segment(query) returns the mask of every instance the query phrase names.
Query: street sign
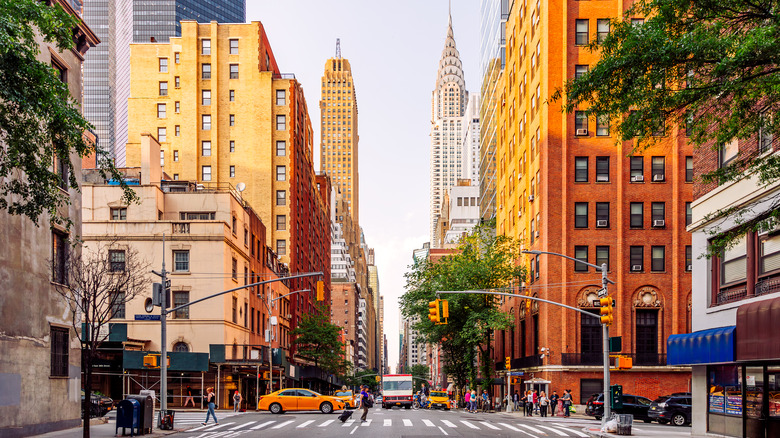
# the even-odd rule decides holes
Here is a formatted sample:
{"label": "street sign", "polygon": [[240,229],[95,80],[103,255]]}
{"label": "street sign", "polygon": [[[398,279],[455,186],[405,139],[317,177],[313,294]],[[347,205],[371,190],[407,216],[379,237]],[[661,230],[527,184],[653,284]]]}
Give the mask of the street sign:
{"label": "street sign", "polygon": [[134,320],[139,321],[158,321],[160,320],[160,316],[158,313],[157,315],[153,314],[135,314],[134,316]]}
{"label": "street sign", "polygon": [[519,376],[523,376],[524,374],[524,372],[515,371],[511,371],[506,374],[509,376],[517,377]]}
{"label": "street sign", "polygon": [[605,288],[603,288],[598,291],[598,297],[603,297],[607,296],[607,289]]}
{"label": "street sign", "polygon": [[166,279],[165,284],[165,289],[168,290],[171,288],[171,281],[170,279]]}

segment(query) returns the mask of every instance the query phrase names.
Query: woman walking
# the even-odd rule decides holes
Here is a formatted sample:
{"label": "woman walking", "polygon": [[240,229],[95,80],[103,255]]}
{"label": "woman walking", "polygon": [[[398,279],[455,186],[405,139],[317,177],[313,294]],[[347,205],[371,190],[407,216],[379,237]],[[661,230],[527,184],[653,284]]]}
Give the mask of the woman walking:
{"label": "woman walking", "polygon": [[206,400],[208,408],[207,414],[206,421],[201,424],[205,426],[208,422],[209,416],[213,417],[215,424],[219,425],[217,418],[215,414],[215,406],[216,397],[213,391],[213,387],[208,387],[206,390],[207,394],[206,396]]}
{"label": "woman walking", "polygon": [[470,406],[471,408],[470,401],[471,393],[468,389],[465,393],[464,399],[465,405],[465,410],[466,412],[470,412],[471,411]]}
{"label": "woman walking", "polygon": [[472,388],[471,397],[471,411],[472,413],[476,413],[478,408],[478,403],[476,390]]}
{"label": "woman walking", "polygon": [[549,402],[549,400],[546,395],[547,394],[543,391],[542,391],[539,397],[540,415],[542,417],[547,417],[547,410]]}
{"label": "woman walking", "polygon": [[532,391],[528,390],[526,394],[526,410],[527,416],[533,416],[534,406],[534,396]]}

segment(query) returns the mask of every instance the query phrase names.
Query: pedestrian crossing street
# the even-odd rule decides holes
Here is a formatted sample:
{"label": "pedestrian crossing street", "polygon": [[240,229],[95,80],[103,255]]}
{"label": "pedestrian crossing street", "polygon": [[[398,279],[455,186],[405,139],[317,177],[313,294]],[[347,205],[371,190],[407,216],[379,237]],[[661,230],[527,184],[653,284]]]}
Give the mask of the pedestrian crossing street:
{"label": "pedestrian crossing street", "polygon": [[218,415],[220,422],[217,426],[213,422],[205,426],[199,426],[185,431],[191,434],[189,438],[232,438],[245,434],[260,431],[285,431],[292,432],[303,429],[332,428],[360,428],[383,427],[417,428],[421,427],[438,429],[442,435],[449,435],[448,431],[452,432],[456,429],[462,432],[470,430],[499,431],[509,431],[521,433],[527,437],[569,437],[588,438],[588,434],[569,426],[557,423],[549,423],[545,425],[521,423],[509,420],[499,420],[492,422],[476,420],[438,419],[392,419],[388,418],[370,419],[361,423],[359,419],[350,419],[342,423],[335,418],[327,419],[287,419],[283,418],[274,420],[264,419],[240,423],[237,417],[223,418]]}

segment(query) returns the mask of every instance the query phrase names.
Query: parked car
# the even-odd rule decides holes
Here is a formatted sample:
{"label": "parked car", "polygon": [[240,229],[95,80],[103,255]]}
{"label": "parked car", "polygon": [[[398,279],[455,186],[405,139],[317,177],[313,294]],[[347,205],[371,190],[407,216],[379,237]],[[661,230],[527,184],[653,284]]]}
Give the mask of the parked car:
{"label": "parked car", "polygon": [[649,416],[661,424],[671,423],[677,426],[682,426],[690,423],[691,415],[691,404],[692,402],[690,393],[676,393],[659,397],[651,403],[649,411]]}
{"label": "parked car", "polygon": [[336,410],[341,410],[345,409],[345,404],[343,400],[333,396],[326,396],[307,389],[297,388],[286,388],[264,396],[261,396],[258,405],[258,410],[267,410],[275,414],[280,414],[285,411],[319,410],[323,413],[328,414]]}
{"label": "parked car", "polygon": [[[114,405],[114,401],[109,397],[100,394],[92,393],[90,399],[90,417],[100,417],[105,416],[108,412],[112,410]],[[83,402],[85,395],[84,391],[82,389],[81,394],[82,403]]]}
{"label": "parked car", "polygon": [[[623,407],[619,409],[613,409],[613,412],[619,414],[632,414],[635,420],[641,420],[647,423],[652,421],[648,413],[652,401],[645,397],[627,394],[623,394],[622,398],[623,402]],[[587,400],[585,414],[592,416],[599,420],[602,418],[604,410],[604,402],[603,393],[594,394]]]}

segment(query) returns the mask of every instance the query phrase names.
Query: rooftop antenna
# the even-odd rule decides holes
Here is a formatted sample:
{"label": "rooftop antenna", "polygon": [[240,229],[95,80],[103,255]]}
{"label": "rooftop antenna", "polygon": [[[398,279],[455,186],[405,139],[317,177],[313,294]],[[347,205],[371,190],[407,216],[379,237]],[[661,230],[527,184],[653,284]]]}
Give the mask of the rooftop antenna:
{"label": "rooftop antenna", "polygon": [[336,41],[336,53],[335,57],[339,59],[342,57],[341,53],[340,42],[340,38],[337,38]]}

